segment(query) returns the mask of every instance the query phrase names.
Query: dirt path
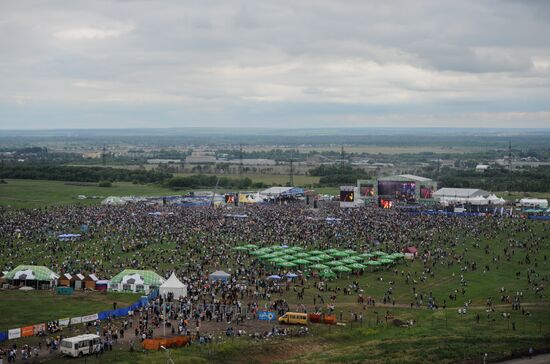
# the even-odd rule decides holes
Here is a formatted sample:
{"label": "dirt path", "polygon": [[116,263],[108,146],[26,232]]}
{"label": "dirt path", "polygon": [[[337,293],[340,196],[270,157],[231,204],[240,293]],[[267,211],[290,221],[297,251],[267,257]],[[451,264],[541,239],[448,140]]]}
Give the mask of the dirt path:
{"label": "dirt path", "polygon": [[528,357],[510,360],[499,362],[499,364],[545,364],[550,363],[550,354],[543,354],[545,355],[541,355],[533,356],[531,360]]}

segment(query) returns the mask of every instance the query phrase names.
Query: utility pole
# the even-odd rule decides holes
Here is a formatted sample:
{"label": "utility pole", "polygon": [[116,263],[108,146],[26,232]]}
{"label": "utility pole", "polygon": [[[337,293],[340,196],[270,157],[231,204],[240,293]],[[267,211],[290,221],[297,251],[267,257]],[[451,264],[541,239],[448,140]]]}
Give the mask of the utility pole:
{"label": "utility pole", "polygon": [[344,146],[342,143],[341,148],[341,158],[340,156],[341,162],[341,171],[343,174],[344,169],[344,165],[345,155]]}
{"label": "utility pole", "polygon": [[512,142],[510,139],[508,142],[508,169],[511,170],[512,170]]}
{"label": "utility pole", "polygon": [[242,178],[243,170],[243,148],[241,143],[240,145],[239,162],[239,174],[240,178]]}
{"label": "utility pole", "polygon": [[106,163],[106,147],[104,143],[102,150],[102,163],[105,167]]}
{"label": "utility pole", "polygon": [[290,162],[289,180],[290,187],[292,187],[294,186],[293,177],[293,172],[294,174],[293,167],[293,157],[291,157]]}

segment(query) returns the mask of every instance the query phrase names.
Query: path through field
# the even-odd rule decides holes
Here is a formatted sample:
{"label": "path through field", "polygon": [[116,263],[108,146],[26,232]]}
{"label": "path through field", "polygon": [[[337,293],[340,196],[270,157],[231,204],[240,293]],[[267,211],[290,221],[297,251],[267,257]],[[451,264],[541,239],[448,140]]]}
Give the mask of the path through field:
{"label": "path through field", "polygon": [[500,364],[545,364],[550,363],[550,354],[546,354],[542,355],[534,356],[530,360],[528,357],[500,362]]}

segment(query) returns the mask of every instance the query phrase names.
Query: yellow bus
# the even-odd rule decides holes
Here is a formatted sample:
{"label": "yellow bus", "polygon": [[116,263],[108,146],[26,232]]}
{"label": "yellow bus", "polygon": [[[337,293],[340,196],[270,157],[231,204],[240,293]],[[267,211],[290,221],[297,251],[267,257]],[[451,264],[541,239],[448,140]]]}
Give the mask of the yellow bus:
{"label": "yellow bus", "polygon": [[304,313],[288,312],[282,316],[278,318],[279,323],[290,324],[307,325],[307,314]]}

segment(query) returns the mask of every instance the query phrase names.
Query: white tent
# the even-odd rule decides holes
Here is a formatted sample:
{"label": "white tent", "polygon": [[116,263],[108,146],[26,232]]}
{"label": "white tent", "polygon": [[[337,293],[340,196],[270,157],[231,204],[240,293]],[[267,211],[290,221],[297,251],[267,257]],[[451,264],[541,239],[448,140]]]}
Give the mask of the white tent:
{"label": "white tent", "polygon": [[218,281],[227,282],[231,276],[230,274],[223,271],[215,271],[208,276],[210,282],[214,282]]}
{"label": "white tent", "polygon": [[482,196],[477,196],[475,197],[469,198],[469,202],[473,205],[487,205],[489,201]]}
{"label": "white tent", "polygon": [[544,199],[530,198],[522,198],[520,201],[520,205],[521,207],[540,208],[548,208],[548,200]]}
{"label": "white tent", "polygon": [[173,271],[171,275],[159,288],[159,292],[161,296],[165,296],[171,293],[175,299],[182,297],[187,297],[187,285],[183,284],[176,276]]}
{"label": "white tent", "polygon": [[486,199],[493,205],[501,205],[505,203],[505,200],[496,196],[497,195],[493,194]]}

